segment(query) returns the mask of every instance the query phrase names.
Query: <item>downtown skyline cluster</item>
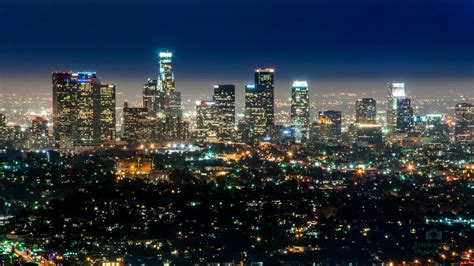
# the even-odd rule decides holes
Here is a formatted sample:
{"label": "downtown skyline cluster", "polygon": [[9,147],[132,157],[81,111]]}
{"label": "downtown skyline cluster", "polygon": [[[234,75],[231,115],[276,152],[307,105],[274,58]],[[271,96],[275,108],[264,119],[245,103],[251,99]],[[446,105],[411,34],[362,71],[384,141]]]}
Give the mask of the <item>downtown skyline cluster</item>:
{"label": "downtown skyline cluster", "polygon": [[[195,114],[190,117],[184,117],[181,92],[176,89],[173,67],[173,53],[166,51],[158,53],[159,72],[156,79],[148,79],[142,89],[142,105],[132,107],[127,101],[123,104],[121,121],[117,122],[116,85],[102,83],[95,72],[53,72],[52,77],[53,98],[52,111],[52,125],[53,138],[48,138],[50,134],[47,122],[40,123],[43,127],[41,135],[49,140],[39,141],[45,146],[56,147],[63,151],[72,151],[77,147],[99,147],[105,143],[116,145],[117,141],[124,141],[129,145],[134,146],[145,143],[193,142],[199,145],[230,142],[253,144],[262,142],[283,143],[301,143],[305,144],[317,142],[355,144],[382,147],[384,143],[396,143],[410,139],[419,128],[428,124],[428,128],[434,128],[436,133],[431,132],[440,140],[468,144],[472,135],[472,118],[473,108],[471,103],[460,103],[455,106],[454,124],[450,118],[435,114],[415,114],[412,100],[407,94],[404,82],[390,82],[387,86],[387,101],[385,114],[381,115],[377,107],[377,101],[372,98],[363,98],[355,99],[355,120],[344,123],[341,110],[311,110],[310,86],[306,80],[295,80],[290,89],[289,123],[275,123],[275,68],[256,68],[254,74],[254,83],[244,85],[244,117],[236,117],[236,87],[232,84],[224,84],[214,85],[214,94],[206,100],[196,101]],[[122,125],[117,133],[118,124]],[[36,119],[43,121],[44,117]]]}

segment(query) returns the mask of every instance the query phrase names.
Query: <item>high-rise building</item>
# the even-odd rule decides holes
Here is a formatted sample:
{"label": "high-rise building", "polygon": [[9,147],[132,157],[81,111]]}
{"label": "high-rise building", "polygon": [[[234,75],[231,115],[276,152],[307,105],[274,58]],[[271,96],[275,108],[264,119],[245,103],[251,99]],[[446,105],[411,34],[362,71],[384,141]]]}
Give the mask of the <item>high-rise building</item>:
{"label": "high-rise building", "polygon": [[230,141],[234,139],[235,121],[235,85],[215,85],[213,99],[216,105],[217,113],[216,111],[218,128],[217,136],[220,141]]}
{"label": "high-rise building", "polygon": [[187,123],[183,121],[182,115],[181,96],[181,92],[175,91],[175,80],[172,65],[172,60],[173,54],[167,51],[159,53],[159,73],[157,81],[149,80],[147,84],[144,85],[144,100],[143,98],[144,107],[148,109],[149,117],[155,118],[153,139],[157,141],[166,141],[185,140],[188,136]]}
{"label": "high-rise building", "polygon": [[369,125],[377,124],[376,102],[373,98],[361,98],[356,100],[356,123],[359,124],[371,124]]}
{"label": "high-rise building", "polygon": [[100,81],[98,80],[95,72],[79,72],[77,73],[73,73],[72,78],[77,85],[77,91],[76,114],[77,112],[76,121],[76,134],[75,141],[82,144],[90,144],[95,142],[95,129],[97,130],[98,126],[96,122],[95,112],[98,111],[97,101],[98,93],[100,89]]}
{"label": "high-rise building", "polygon": [[267,132],[267,124],[266,109],[267,107],[265,97],[267,90],[264,86],[252,85],[245,85],[245,119],[249,128],[249,141],[254,142],[262,141],[265,136]]}
{"label": "high-rise building", "polygon": [[157,117],[158,113],[160,112],[159,107],[159,96],[157,84],[157,80],[149,79],[148,79],[147,83],[143,85],[143,107],[147,108],[149,113],[150,118],[151,117]]}
{"label": "high-rise building", "polygon": [[388,87],[387,110],[387,114],[386,112],[387,119],[386,124],[387,122],[387,127],[390,132],[394,132],[396,130],[397,122],[397,99],[401,99],[406,98],[405,83],[388,83]]}
{"label": "high-rise building", "polygon": [[196,122],[197,130],[196,141],[200,143],[212,143],[218,141],[218,131],[219,127],[218,120],[218,109],[215,101],[196,101],[196,107],[197,117]]}
{"label": "high-rise building", "polygon": [[77,87],[72,78],[72,72],[52,72],[53,96],[53,111],[52,115],[54,135],[56,141],[68,142],[72,143],[75,137],[76,116],[77,94]]}
{"label": "high-rise building", "polygon": [[261,95],[264,107],[265,113],[266,133],[267,135],[271,134],[272,127],[274,126],[274,68],[259,68],[255,70],[255,86],[263,89],[262,95]]}
{"label": "high-rise building", "polygon": [[128,142],[134,144],[146,142],[150,140],[152,136],[152,128],[151,121],[148,117],[148,109],[144,107],[129,107],[128,102],[125,101],[123,111],[123,139]]}
{"label": "high-rise building", "polygon": [[399,132],[408,132],[412,130],[414,122],[413,111],[412,107],[411,106],[411,100],[408,98],[399,98],[396,102],[397,109],[396,116],[396,131]]}
{"label": "high-rise building", "polygon": [[458,103],[455,107],[455,135],[454,133],[455,138],[455,142],[459,144],[468,144],[473,141],[474,121],[474,108],[473,104],[469,103]]}
{"label": "high-rise building", "polygon": [[175,90],[175,82],[173,70],[172,65],[172,59],[173,55],[171,52],[167,51],[165,52],[160,52],[159,55],[159,68],[160,70],[158,80],[158,90],[162,92],[167,92],[165,93],[174,92]]}
{"label": "high-rise building", "polygon": [[292,86],[291,103],[291,123],[293,135],[296,143],[304,142],[309,139],[310,116],[309,93],[309,89],[307,81],[294,81]]}
{"label": "high-rise building", "polygon": [[100,87],[96,105],[97,110],[95,110],[96,114],[96,121],[94,122],[96,126],[95,131],[95,140],[102,141],[114,141],[116,138],[116,95],[116,86],[113,84],[101,84]]}
{"label": "high-rise building", "polygon": [[115,85],[101,84],[95,72],[80,72],[76,73],[68,72],[56,72],[52,74],[53,90],[53,126],[55,139],[61,148],[69,149],[75,144],[90,144],[115,139]]}
{"label": "high-rise building", "polygon": [[327,111],[321,111],[318,113],[318,117],[314,125],[314,136],[317,140],[325,142],[337,142],[341,139],[342,127],[342,115],[340,111],[329,110]]}

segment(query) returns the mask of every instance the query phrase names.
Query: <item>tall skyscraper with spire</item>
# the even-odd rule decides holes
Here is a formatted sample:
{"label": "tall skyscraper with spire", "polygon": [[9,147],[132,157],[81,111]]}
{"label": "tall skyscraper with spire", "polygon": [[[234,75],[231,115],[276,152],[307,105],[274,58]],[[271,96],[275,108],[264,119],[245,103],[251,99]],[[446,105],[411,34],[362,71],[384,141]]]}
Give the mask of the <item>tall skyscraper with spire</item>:
{"label": "tall skyscraper with spire", "polygon": [[143,87],[143,107],[148,109],[148,118],[154,121],[151,123],[154,125],[153,132],[153,139],[156,141],[165,141],[184,140],[187,136],[187,131],[185,123],[182,119],[181,92],[175,90],[175,80],[172,63],[173,53],[168,51],[158,52],[159,71],[157,80],[149,79]]}

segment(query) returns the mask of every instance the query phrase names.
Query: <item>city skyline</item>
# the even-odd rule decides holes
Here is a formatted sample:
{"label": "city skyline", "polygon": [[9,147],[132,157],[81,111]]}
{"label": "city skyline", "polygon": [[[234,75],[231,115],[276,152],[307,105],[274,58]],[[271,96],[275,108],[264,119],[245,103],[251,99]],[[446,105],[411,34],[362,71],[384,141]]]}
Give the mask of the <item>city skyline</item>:
{"label": "city skyline", "polygon": [[194,265],[259,266],[276,265],[473,265],[474,253],[474,4],[466,0],[280,0],[264,1],[172,0],[0,0],[0,23],[5,26],[0,43],[0,266],[33,265],[149,266]]}

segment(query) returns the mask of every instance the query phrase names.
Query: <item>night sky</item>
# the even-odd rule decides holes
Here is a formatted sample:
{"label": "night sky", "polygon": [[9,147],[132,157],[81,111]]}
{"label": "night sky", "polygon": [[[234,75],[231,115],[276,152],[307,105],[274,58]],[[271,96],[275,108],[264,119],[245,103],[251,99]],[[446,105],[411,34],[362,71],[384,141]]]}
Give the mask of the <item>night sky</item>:
{"label": "night sky", "polygon": [[175,53],[175,73],[178,90],[195,95],[210,94],[212,83],[233,83],[240,87],[247,82],[252,82],[254,67],[269,66],[277,69],[277,95],[287,95],[291,80],[308,79],[313,91],[347,90],[385,92],[385,83],[390,80],[407,82],[411,92],[419,95],[429,91],[441,93],[450,89],[464,91],[472,89],[474,69],[474,0],[293,0],[289,1],[271,0],[264,1],[252,0],[75,0],[0,0],[0,91],[26,93],[51,91],[51,72],[58,70],[96,70],[103,81],[117,84],[119,90],[131,95],[141,93],[141,86],[148,77],[155,77],[158,71],[156,53],[159,49],[169,49]]}

